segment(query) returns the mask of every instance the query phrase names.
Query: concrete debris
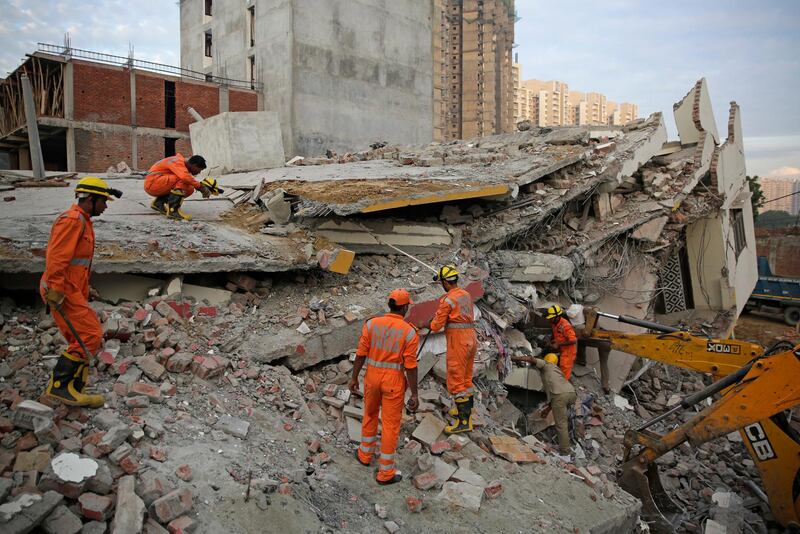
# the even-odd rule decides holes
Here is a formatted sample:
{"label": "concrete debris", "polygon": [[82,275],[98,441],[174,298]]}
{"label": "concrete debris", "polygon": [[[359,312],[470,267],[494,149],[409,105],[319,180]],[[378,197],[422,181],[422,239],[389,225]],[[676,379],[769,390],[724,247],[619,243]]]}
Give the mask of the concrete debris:
{"label": "concrete debris", "polygon": [[468,483],[460,482],[446,482],[443,486],[441,493],[437,496],[437,500],[476,512],[480,510],[483,493],[483,488]]}

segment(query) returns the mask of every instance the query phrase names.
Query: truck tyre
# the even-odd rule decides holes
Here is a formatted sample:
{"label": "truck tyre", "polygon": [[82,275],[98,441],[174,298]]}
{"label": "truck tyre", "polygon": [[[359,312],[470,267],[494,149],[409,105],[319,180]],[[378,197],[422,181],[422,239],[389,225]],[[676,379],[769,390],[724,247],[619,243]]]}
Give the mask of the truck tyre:
{"label": "truck tyre", "polygon": [[785,309],[784,313],[784,317],[785,323],[791,326],[795,326],[800,320],[800,308],[796,307],[790,307]]}

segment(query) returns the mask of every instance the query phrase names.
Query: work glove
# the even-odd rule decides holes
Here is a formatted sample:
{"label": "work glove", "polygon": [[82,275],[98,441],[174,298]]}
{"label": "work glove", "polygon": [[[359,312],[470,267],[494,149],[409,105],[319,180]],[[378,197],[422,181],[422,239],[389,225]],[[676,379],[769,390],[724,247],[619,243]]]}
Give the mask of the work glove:
{"label": "work glove", "polygon": [[65,297],[64,293],[62,293],[52,289],[48,289],[45,295],[45,299],[49,305],[54,306],[59,306],[64,301]]}
{"label": "work glove", "polygon": [[205,200],[211,196],[211,192],[209,188],[205,185],[201,185],[199,189],[199,190]]}

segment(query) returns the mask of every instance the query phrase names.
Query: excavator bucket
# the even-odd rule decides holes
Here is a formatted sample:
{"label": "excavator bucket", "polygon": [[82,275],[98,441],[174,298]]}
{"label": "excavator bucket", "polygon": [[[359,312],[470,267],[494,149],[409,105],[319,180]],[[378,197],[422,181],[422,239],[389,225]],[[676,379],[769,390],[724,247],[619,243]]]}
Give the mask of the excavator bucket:
{"label": "excavator bucket", "polygon": [[658,534],[673,533],[685,518],[686,514],[685,510],[673,501],[663,488],[656,464],[651,464],[645,468],[638,462],[638,458],[633,458],[622,466],[619,475],[619,484],[626,491],[642,501],[642,519],[649,524],[651,532]]}

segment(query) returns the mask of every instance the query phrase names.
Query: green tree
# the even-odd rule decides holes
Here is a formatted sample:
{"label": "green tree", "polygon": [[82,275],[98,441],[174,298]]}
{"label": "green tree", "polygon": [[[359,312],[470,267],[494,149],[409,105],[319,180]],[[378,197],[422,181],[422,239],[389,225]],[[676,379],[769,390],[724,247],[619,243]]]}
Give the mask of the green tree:
{"label": "green tree", "polygon": [[755,176],[745,176],[752,194],[751,199],[753,218],[755,221],[758,217],[760,208],[764,206],[765,200],[764,195],[759,182],[759,178],[756,174]]}
{"label": "green tree", "polygon": [[797,217],[785,211],[768,210],[761,215],[755,225],[761,228],[776,228],[794,226],[797,222]]}

